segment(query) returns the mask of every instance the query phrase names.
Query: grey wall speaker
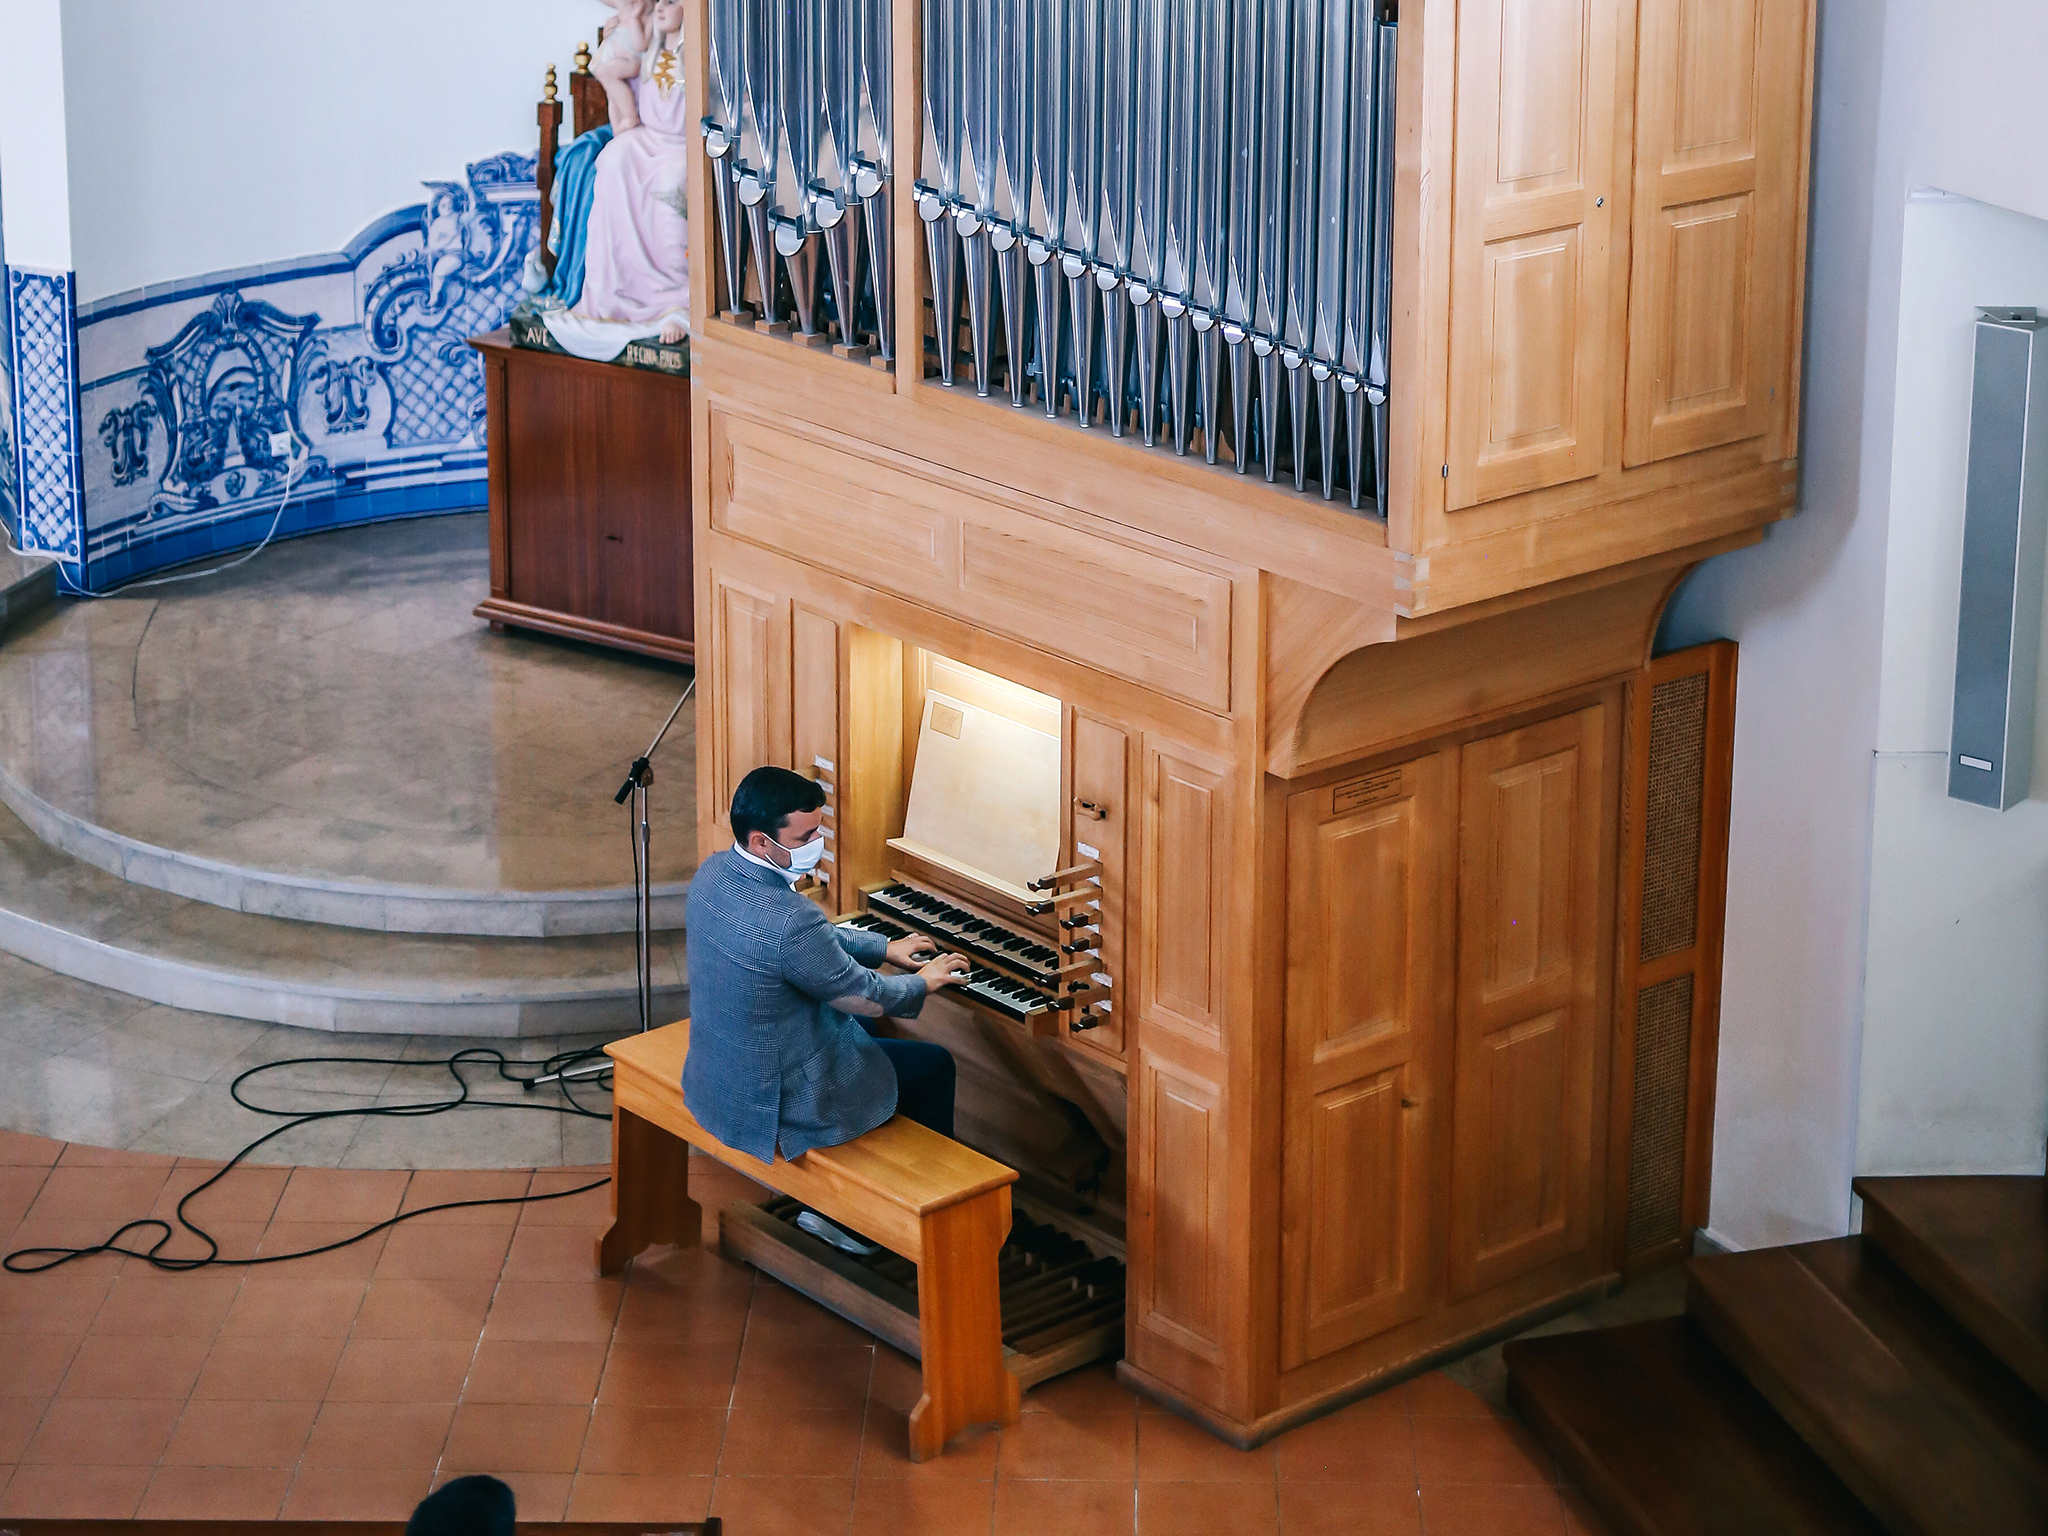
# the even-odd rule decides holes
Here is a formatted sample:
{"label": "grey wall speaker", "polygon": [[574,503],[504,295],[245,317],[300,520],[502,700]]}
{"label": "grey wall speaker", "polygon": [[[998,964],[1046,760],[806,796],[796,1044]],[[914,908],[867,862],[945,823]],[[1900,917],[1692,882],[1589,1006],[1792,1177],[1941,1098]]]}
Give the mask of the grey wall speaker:
{"label": "grey wall speaker", "polygon": [[2003,811],[2026,797],[2030,787],[2048,508],[2048,335],[2034,308],[1982,309],[1977,323],[1956,670],[1948,792],[1950,797]]}

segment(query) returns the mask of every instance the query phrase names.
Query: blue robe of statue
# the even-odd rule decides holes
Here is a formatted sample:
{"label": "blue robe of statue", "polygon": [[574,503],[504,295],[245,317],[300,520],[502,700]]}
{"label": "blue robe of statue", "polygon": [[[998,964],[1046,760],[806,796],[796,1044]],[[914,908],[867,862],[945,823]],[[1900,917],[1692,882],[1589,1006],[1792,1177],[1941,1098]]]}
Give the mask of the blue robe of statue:
{"label": "blue robe of statue", "polygon": [[556,159],[553,198],[555,225],[549,243],[556,260],[552,278],[539,297],[556,299],[571,308],[579,301],[583,287],[587,234],[597,157],[613,137],[613,129],[605,123],[577,137]]}

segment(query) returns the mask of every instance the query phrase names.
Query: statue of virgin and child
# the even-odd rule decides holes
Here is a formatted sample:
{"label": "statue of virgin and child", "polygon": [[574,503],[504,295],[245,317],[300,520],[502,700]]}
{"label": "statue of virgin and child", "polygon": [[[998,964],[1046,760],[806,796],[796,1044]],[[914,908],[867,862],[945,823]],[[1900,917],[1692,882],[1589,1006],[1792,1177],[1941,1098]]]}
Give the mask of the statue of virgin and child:
{"label": "statue of virgin and child", "polygon": [[556,260],[551,278],[536,258],[528,264],[531,300],[552,337],[567,352],[601,361],[616,357],[633,340],[651,337],[675,343],[687,334],[689,298],[686,107],[683,73],[683,0],[615,0],[615,13],[589,70],[605,86],[610,122],[579,137],[556,158],[555,223],[546,240]]}

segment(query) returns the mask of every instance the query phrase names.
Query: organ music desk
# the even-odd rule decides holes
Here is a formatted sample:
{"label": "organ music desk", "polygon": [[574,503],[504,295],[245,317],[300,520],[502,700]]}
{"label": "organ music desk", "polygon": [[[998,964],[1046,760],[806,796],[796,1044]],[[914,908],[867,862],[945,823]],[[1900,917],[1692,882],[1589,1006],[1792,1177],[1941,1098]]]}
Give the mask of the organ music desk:
{"label": "organ music desk", "polygon": [[790,764],[827,784],[832,846],[816,896],[837,919],[930,930],[975,959],[980,985],[935,998],[907,1029],[955,1050],[961,1138],[1019,1171],[1017,1206],[1124,1263],[1121,1378],[1244,1445],[1681,1255],[1706,1209],[1735,658],[1726,643],[1655,658],[1651,644],[1670,593],[1700,560],[1755,542],[1794,507],[1813,21],[1811,0],[1430,0],[1162,5],[1155,0],[852,0],[828,37],[810,7],[698,0],[687,88],[695,94],[692,440],[701,853],[724,845],[731,789],[757,763]]}

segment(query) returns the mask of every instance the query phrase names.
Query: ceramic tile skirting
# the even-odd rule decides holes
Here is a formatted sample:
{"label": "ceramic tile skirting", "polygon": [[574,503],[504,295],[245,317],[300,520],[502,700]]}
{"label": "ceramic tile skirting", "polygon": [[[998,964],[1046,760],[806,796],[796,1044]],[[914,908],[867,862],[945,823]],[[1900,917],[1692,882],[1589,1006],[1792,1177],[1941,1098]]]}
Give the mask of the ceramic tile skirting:
{"label": "ceramic tile skirting", "polygon": [[[145,843],[92,823],[47,802],[17,778],[0,767],[0,801],[46,843],[83,862],[129,882],[241,912],[380,932],[535,938],[629,932],[635,926],[631,887],[546,892],[472,890],[319,880],[230,864]],[[657,931],[682,927],[689,882],[659,883],[652,892],[652,925]]]}

